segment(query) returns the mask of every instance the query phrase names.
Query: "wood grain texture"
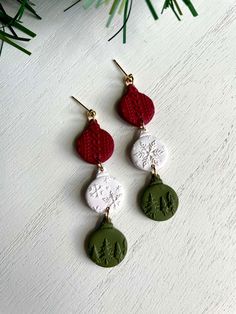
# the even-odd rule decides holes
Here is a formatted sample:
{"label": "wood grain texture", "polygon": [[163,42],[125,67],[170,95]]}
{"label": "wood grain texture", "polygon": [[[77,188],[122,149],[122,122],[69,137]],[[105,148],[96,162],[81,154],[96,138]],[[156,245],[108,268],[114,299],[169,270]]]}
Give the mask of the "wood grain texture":
{"label": "wood grain texture", "polygon": [[[124,46],[118,37],[110,43],[106,42],[118,26],[118,19],[112,29],[104,28],[107,12],[93,9],[85,11],[78,6],[64,14],[65,2],[53,0],[39,2],[38,10],[44,18],[42,22],[26,17],[27,22],[38,35],[27,47],[34,53],[28,57],[5,45],[0,61],[1,117],[1,200],[0,223],[1,242],[0,265],[0,314],[46,314],[88,313],[193,314],[236,314],[236,306],[236,117],[236,6],[234,0],[220,1],[195,1],[200,17],[193,19],[187,11],[180,24],[169,11],[158,22],[154,22],[144,2],[135,3],[128,29],[128,43]],[[72,94],[97,111],[100,125],[114,136],[116,145],[113,157],[107,163],[107,169],[125,186],[126,194],[122,209],[112,215],[114,224],[126,235],[129,247],[127,258],[115,269],[103,269],[94,265],[84,254],[84,238],[97,222],[96,214],[89,210],[84,201],[84,192],[94,173],[94,168],[77,158],[72,149],[72,141],[84,127],[86,121],[83,109],[69,99]],[[133,140],[135,129],[123,123],[115,111],[115,105],[122,92],[122,75],[110,61],[115,58],[122,63],[127,71],[133,73],[137,87],[152,98],[156,106],[156,115],[148,127],[150,133],[157,135],[168,147],[170,159],[160,173],[163,181],[177,189],[181,205],[172,220],[160,223],[147,219],[137,207],[136,194],[146,182],[147,175],[133,166],[127,157],[128,149]],[[161,3],[156,6],[160,12]]]}

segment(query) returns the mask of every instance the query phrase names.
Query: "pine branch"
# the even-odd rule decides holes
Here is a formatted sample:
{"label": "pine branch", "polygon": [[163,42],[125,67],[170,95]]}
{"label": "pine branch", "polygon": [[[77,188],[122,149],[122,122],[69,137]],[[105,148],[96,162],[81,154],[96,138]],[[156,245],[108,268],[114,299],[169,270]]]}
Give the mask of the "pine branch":
{"label": "pine branch", "polygon": [[[15,30],[15,29],[20,31],[32,38],[36,36],[36,34],[29,29],[22,25],[21,20],[26,8],[38,18],[41,19],[41,18],[35,11],[32,7],[28,0],[17,0],[20,4],[19,8],[17,12],[14,17],[9,16],[6,12],[2,5],[0,3],[0,22],[2,25],[2,30],[0,30],[0,37],[1,43],[0,50],[0,54],[1,56],[3,46],[3,42],[5,42],[30,56],[30,52],[13,41],[14,40],[27,42],[31,39],[27,38],[18,36]],[[6,31],[8,28],[9,32]]]}
{"label": "pine branch", "polygon": [[[35,5],[29,1],[31,0],[14,0],[20,5],[16,13],[13,17],[8,15],[0,2],[0,26],[2,23],[2,27],[0,27],[0,57],[3,47],[3,43],[5,42],[20,50],[29,55],[31,53],[13,41],[21,41],[28,42],[30,39],[24,37],[20,37],[17,35],[17,31],[21,31],[26,35],[33,38],[37,35],[26,27],[22,25],[22,18],[25,12],[28,11],[34,15],[37,19],[41,19],[33,7]],[[126,43],[127,35],[127,24],[131,14],[133,2],[133,0],[83,0],[83,6],[85,9],[90,7],[93,5],[97,8],[103,5],[111,4],[109,13],[109,17],[106,26],[108,27],[111,23],[113,19],[116,14],[123,14],[123,23],[119,30],[110,38],[107,40],[110,41],[114,38],[121,32],[123,33],[123,43]],[[161,14],[168,8],[170,8],[178,19],[183,15],[177,0],[165,0],[161,13]],[[144,0],[148,7],[154,19],[157,20],[158,16],[153,4],[153,0]],[[182,0],[183,2],[188,8],[194,17],[198,15],[197,11],[190,0]],[[77,4],[82,2],[81,0],[77,0],[63,11],[65,12],[73,7]],[[138,0],[134,3],[137,4]]]}

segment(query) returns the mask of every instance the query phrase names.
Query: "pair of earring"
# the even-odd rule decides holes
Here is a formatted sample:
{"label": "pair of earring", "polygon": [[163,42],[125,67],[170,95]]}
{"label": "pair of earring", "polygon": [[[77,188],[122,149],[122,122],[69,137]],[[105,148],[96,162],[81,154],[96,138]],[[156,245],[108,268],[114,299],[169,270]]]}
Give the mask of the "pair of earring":
{"label": "pair of earring", "polygon": [[[115,210],[120,206],[123,195],[123,188],[119,182],[107,172],[103,165],[112,155],[114,150],[114,141],[111,135],[106,131],[101,129],[96,119],[96,112],[88,108],[72,96],[75,100],[87,110],[87,115],[89,123],[85,130],[76,138],[75,145],[76,151],[84,161],[97,166],[97,173],[96,177],[88,187],[85,196],[88,206],[99,214],[103,216],[101,223],[89,236],[87,243],[87,253],[91,260],[101,267],[112,267],[118,265],[124,258],[127,252],[127,241],[124,235],[118,229],[114,228],[109,215],[111,210]],[[176,212],[178,205],[178,198],[176,192],[170,187],[164,184],[157,172],[157,168],[162,167],[167,158],[166,148],[158,139],[147,132],[146,125],[150,122],[154,115],[155,109],[152,100],[147,96],[139,92],[134,85],[134,78],[132,74],[127,74],[119,64],[114,60],[116,64],[124,74],[124,79],[126,87],[126,93],[121,99],[118,108],[119,113],[125,121],[139,129],[139,137],[135,142],[131,151],[131,158],[135,166],[142,170],[150,172],[151,178],[149,185],[144,188],[139,204],[145,215],[149,218],[158,221],[163,221],[172,217]]]}

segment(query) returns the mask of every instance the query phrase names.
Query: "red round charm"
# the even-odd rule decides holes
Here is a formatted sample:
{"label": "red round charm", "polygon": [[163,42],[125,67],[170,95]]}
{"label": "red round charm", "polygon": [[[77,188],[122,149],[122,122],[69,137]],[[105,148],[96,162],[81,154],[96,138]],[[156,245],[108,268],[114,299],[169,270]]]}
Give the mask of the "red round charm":
{"label": "red round charm", "polygon": [[155,110],[154,105],[151,99],[147,96],[146,95],[139,92],[134,85],[130,84],[127,88],[127,92],[122,98],[119,104],[119,105],[118,109],[121,116],[124,120],[133,125],[139,127],[143,125],[143,124],[147,124],[152,118],[154,114]]}
{"label": "red round charm", "polygon": [[114,141],[112,137],[109,133],[102,129],[100,127],[96,120],[91,120],[88,126],[76,140],[75,143],[76,149],[78,153],[81,157],[83,159],[87,162],[93,164],[98,164],[104,162],[110,158],[114,150]]}

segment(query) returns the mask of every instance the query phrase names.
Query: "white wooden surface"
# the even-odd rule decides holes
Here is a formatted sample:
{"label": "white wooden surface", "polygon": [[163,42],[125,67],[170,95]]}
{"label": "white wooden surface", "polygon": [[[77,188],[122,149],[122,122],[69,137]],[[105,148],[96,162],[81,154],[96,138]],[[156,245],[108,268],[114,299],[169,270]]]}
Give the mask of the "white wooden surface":
{"label": "white wooden surface", "polygon": [[[169,11],[158,22],[154,22],[143,1],[136,1],[128,29],[128,44],[122,45],[120,36],[108,44],[107,40],[119,26],[118,18],[113,28],[105,30],[107,11],[93,9],[85,11],[79,6],[63,14],[67,1],[39,1],[38,12],[44,17],[41,22],[29,17],[25,20],[39,36],[27,46],[33,53],[30,58],[5,45],[0,63],[1,87],[1,201],[0,314],[48,313],[53,314],[81,313],[102,313],[109,314],[124,313],[165,314],[236,313],[236,138],[235,134],[236,102],[236,0],[218,1],[194,1],[200,16],[194,20],[187,11],[180,24]],[[107,162],[107,168],[127,189],[122,211],[113,214],[113,223],[128,236],[129,254],[119,267],[110,270],[97,267],[84,254],[84,238],[97,221],[96,214],[87,208],[83,198],[84,188],[92,178],[94,168],[77,158],[72,149],[72,140],[84,128],[86,121],[84,111],[69,98],[73,94],[97,111],[100,124],[114,135],[116,146],[114,157]],[[168,147],[170,159],[160,174],[166,182],[176,188],[180,198],[180,207],[175,217],[168,222],[157,223],[146,218],[137,207],[136,194],[146,181],[146,174],[135,168],[127,158],[125,149],[132,141],[135,130],[119,119],[114,107],[122,91],[122,75],[111,62],[115,57],[128,71],[134,73],[136,86],[155,101],[157,112],[149,127],[150,132],[157,135]],[[160,12],[161,2],[156,6]]]}

